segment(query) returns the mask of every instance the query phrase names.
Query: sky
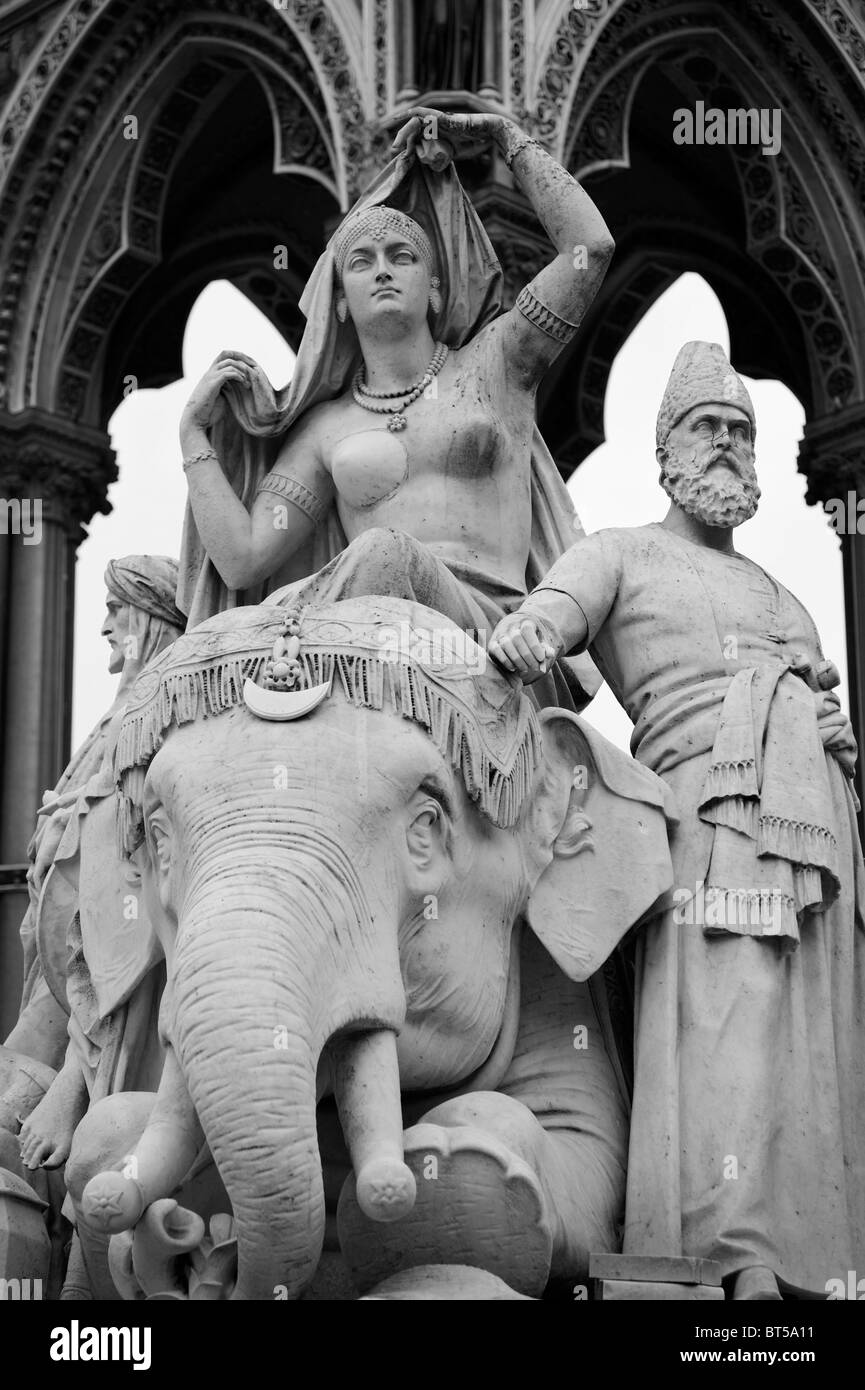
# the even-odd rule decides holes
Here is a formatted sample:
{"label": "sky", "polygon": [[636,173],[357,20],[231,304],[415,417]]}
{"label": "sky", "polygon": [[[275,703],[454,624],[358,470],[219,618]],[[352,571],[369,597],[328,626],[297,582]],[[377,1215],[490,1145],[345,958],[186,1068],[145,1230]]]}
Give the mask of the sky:
{"label": "sky", "polygon": [[[94,517],[77,563],[73,747],[77,747],[114,699],[117,678],[108,674],[108,646],[100,634],[105,604],[104,571],[109,559],[133,553],[179,554],[186,490],[178,436],[179,417],[192,388],[221,348],[238,349],[257,359],[277,389],[290,379],[295,357],[278,332],[249,300],[226,281],[215,281],[203,291],[190,313],[183,345],[184,378],[160,390],[135,390],[120,404],[109,425],[120,477],[109,491],[112,513]],[[662,519],[669,503],[660,487],[654,453],[655,419],[672,365],[682,343],[694,339],[718,342],[729,353],[729,335],[721,303],[703,279],[689,272],[668,289],[639,323],[613,364],[605,404],[605,443],[583,462],[569,485],[585,530],[590,533],[608,526],[632,526]],[[736,532],[735,545],[793,591],[811,613],[820,633],[825,656],[834,660],[842,675],[841,698],[847,709],[844,605],[840,545],[821,509],[804,505],[805,478],[796,471],[797,448],[805,425],[803,407],[782,383],[746,380],[757,415],[757,469],[762,495],[757,515]],[[627,748],[632,725],[605,685],[585,713],[598,730],[622,748]]]}

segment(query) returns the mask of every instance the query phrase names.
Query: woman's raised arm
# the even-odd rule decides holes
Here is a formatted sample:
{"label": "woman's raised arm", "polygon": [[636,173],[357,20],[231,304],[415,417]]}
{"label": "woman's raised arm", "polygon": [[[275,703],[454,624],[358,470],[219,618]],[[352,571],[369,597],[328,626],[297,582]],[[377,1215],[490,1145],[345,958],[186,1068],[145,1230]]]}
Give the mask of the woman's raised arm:
{"label": "woman's raised arm", "polygon": [[535,386],[550,365],[576,333],[603,280],[615,250],[614,240],[599,210],[580,184],[536,142],[524,136],[512,122],[507,122],[497,141],[519,185],[559,254],[519,293],[507,322],[503,345],[510,373],[526,386]]}
{"label": "woman's raised arm", "polygon": [[524,288],[500,329],[509,377],[524,387],[533,387],[576,332],[603,279],[615,249],[614,240],[594,202],[575,179],[534,140],[526,136],[512,120],[497,115],[444,113],[416,107],[394,141],[394,148],[416,148],[418,158],[440,169],[454,153],[471,150],[491,140],[496,144],[557,251],[557,256]]}

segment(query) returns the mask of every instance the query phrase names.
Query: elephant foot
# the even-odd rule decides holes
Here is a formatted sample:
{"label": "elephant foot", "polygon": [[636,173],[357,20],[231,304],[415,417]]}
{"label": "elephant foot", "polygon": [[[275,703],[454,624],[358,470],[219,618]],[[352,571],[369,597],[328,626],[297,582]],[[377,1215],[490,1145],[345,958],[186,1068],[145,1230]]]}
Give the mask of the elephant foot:
{"label": "elephant foot", "polygon": [[51,1169],[60,1167],[68,1157],[75,1130],[87,1109],[88,1098],[85,1080],[77,1067],[65,1067],[55,1078],[43,1098],[22,1124],[19,1140],[22,1161],[28,1169],[34,1170],[40,1167]]}
{"label": "elephant foot", "polygon": [[404,1162],[416,1177],[417,1199],[411,1212],[388,1226],[367,1217],[360,1206],[354,1175],[348,1177],[340,1195],[337,1217],[340,1244],[359,1292],[366,1293],[394,1274],[422,1266],[468,1266],[492,1273],[525,1297],[539,1297],[548,1281],[552,1251],[552,1229],[539,1181],[528,1164],[497,1138],[472,1125],[448,1127],[423,1122],[406,1131],[404,1138]]}
{"label": "elephant foot", "polygon": [[387,1278],[370,1292],[362,1297],[360,1301],[503,1301],[508,1300],[533,1301],[525,1295],[517,1292],[495,1275],[475,1267],[454,1265],[432,1265],[412,1268]]}

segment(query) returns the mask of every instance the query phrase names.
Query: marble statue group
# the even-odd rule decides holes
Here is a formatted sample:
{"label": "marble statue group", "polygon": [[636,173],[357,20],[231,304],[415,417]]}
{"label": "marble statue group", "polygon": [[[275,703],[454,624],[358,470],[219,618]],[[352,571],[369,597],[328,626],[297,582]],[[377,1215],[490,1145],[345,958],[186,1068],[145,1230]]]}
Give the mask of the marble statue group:
{"label": "marble statue group", "polygon": [[[853,780],[857,745],[812,620],[794,596],[732,543],[757,506],[756,417],[747,389],[717,344],[687,343],[678,355],[657,417],[656,456],[670,509],[661,523],[584,534],[534,418],[538,385],[577,332],[615,251],[612,237],[587,193],[544,149],[504,117],[416,111],[396,138],[391,161],[335,230],[302,296],[307,325],[291,385],[279,392],[243,352],[222,351],[186,404],[180,434],[189,495],[180,559],[127,555],[108,566],[105,627],[118,696],[40,808],[31,850],[21,1018],[0,1050],[0,1215],[11,1232],[2,1277],[43,1278],[55,1299],[534,1299],[604,1284],[605,1297],[764,1300],[824,1296],[829,1282],[865,1265],[865,880]],[[500,265],[453,161],[494,143],[554,245],[555,257],[502,313]],[[582,713],[605,679],[634,724],[630,757],[607,742]]]}

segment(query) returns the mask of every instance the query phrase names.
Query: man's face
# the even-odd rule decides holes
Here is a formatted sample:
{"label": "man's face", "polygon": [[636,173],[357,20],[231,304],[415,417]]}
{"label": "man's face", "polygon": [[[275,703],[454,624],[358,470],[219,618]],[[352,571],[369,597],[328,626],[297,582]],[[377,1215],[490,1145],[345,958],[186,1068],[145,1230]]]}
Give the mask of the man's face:
{"label": "man's face", "polygon": [[727,529],[740,525],[755,514],[760,494],[754,463],[753,431],[747,414],[738,407],[721,403],[710,403],[692,408],[673,429],[657,455],[662,471],[661,483],[671,500],[706,525]]}
{"label": "man's face", "polygon": [[351,318],[358,329],[382,330],[388,336],[399,324],[399,331],[425,322],[429,304],[430,274],[426,264],[414,247],[397,233],[388,233],[381,241],[362,236],[350,248],[343,265],[343,289]]}
{"label": "man's face", "polygon": [[123,602],[109,591],[106,595],[106,616],[100,633],[107,638],[110,648],[109,673],[118,673],[122,671],[127,656],[132,654],[129,649],[131,606]]}

